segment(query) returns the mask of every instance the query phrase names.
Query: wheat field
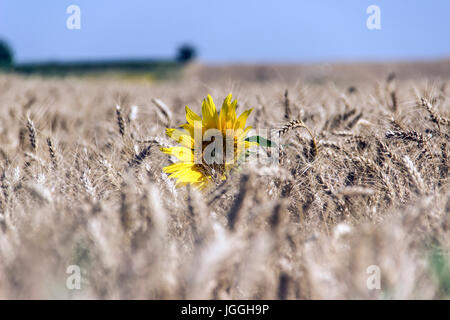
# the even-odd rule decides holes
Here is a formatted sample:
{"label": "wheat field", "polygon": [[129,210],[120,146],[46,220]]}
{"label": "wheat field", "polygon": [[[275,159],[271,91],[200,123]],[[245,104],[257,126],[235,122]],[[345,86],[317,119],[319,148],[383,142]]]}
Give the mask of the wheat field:
{"label": "wheat field", "polygon": [[[449,173],[450,95],[447,78],[397,77],[386,73],[356,82],[301,78],[265,78],[235,80],[225,77],[206,80],[192,69],[178,79],[149,83],[108,77],[92,78],[44,78],[2,74],[0,83],[0,299],[398,299],[441,299],[450,297],[450,205]],[[253,127],[279,129],[282,148],[278,165],[243,164],[228,179],[205,193],[190,188],[177,188],[161,169],[172,161],[158,148],[174,144],[165,136],[165,128],[185,123],[184,105],[200,112],[201,101],[209,92],[218,106],[230,91],[238,100],[238,111],[255,108],[248,122]],[[70,290],[67,286],[68,266],[79,266],[82,272],[80,289]],[[381,284],[379,289],[367,288],[369,266],[379,267]],[[299,120],[311,131],[311,135],[298,124]]]}

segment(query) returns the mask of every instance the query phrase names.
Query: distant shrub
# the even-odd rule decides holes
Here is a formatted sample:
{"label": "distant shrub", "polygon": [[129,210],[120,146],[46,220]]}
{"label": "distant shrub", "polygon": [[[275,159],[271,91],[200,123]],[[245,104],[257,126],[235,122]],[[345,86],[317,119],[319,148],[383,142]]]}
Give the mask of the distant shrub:
{"label": "distant shrub", "polygon": [[182,63],[186,63],[192,60],[196,57],[196,50],[193,46],[185,44],[179,47],[176,59],[180,62]]}
{"label": "distant shrub", "polygon": [[12,66],[13,64],[13,55],[12,51],[9,46],[5,41],[0,40],[0,68],[8,68]]}

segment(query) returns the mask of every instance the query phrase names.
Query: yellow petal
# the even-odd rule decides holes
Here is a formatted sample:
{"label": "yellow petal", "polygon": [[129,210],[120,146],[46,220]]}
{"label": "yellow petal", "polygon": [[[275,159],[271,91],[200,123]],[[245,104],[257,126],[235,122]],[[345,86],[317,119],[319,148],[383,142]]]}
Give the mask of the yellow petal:
{"label": "yellow petal", "polygon": [[223,103],[222,107],[220,111],[218,125],[219,123],[219,128],[217,128],[223,132],[226,130],[226,119],[228,111],[229,101],[230,99],[231,101],[231,94],[229,94],[225,99]]}
{"label": "yellow petal", "polygon": [[240,140],[244,140],[246,137],[248,133],[252,128],[252,126],[248,126],[248,127],[243,130],[244,131],[237,129],[239,130],[239,134],[238,139]]}
{"label": "yellow petal", "polygon": [[187,132],[182,131],[177,129],[167,128],[166,131],[167,136],[179,143],[184,147],[192,149],[194,146],[194,140],[192,136]]}
{"label": "yellow petal", "polygon": [[207,98],[203,100],[202,105],[203,126],[207,129],[212,128],[218,128],[218,116],[215,105],[211,96],[208,94]]}
{"label": "yellow petal", "polygon": [[184,124],[179,127],[183,128],[191,137],[194,137],[194,126],[188,123],[186,124]]}
{"label": "yellow petal", "polygon": [[244,141],[245,143],[245,149],[247,149],[253,146],[259,146],[259,143],[255,141]]}
{"label": "yellow petal", "polygon": [[177,171],[187,169],[195,165],[193,164],[195,163],[184,162],[180,162],[182,163],[175,163],[170,165],[163,168],[163,171],[167,173],[173,173]]}
{"label": "yellow petal", "polygon": [[193,126],[195,121],[202,121],[201,117],[199,116],[187,106],[185,106],[186,116],[186,118],[187,122]]}
{"label": "yellow petal", "polygon": [[203,174],[200,172],[194,169],[192,169],[196,167],[192,167],[177,171],[173,173],[168,177],[171,178],[176,178],[177,180],[176,184],[178,185],[188,183],[192,183],[201,182],[204,178]]}
{"label": "yellow petal", "polygon": [[236,110],[237,100],[232,101],[231,103],[232,98],[232,94],[230,93],[224,100],[220,114],[220,125],[221,125],[219,129],[223,132],[227,129],[234,129],[234,125],[236,121]]}
{"label": "yellow petal", "polygon": [[192,150],[184,147],[172,147],[170,148],[161,148],[160,150],[165,153],[174,156],[180,160],[180,161],[187,162],[193,162],[194,160],[194,154]]}
{"label": "yellow petal", "polygon": [[254,109],[251,109],[244,111],[239,117],[236,122],[234,128],[235,130],[240,129],[244,130],[247,119],[250,114],[253,110]]}

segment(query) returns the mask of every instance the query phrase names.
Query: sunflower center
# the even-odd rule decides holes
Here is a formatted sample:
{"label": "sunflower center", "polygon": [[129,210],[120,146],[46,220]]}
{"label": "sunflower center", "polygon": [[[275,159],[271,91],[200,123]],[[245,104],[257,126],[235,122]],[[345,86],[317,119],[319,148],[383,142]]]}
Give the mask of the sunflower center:
{"label": "sunflower center", "polygon": [[222,136],[213,136],[207,141],[202,141],[202,148],[201,153],[202,163],[206,165],[219,164],[223,164],[232,162],[237,159],[238,147],[238,141],[236,136],[230,136],[226,137]]}

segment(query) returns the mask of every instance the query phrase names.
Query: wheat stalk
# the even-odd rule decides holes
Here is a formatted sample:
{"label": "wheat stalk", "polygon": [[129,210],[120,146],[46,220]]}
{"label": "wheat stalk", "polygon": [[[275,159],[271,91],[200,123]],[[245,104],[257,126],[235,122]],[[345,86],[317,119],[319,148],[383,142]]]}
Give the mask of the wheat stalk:
{"label": "wheat stalk", "polygon": [[120,135],[123,137],[125,136],[126,130],[126,124],[122,114],[121,107],[118,105],[116,105],[116,112],[117,122],[119,130]]}
{"label": "wheat stalk", "polygon": [[29,141],[32,149],[35,153],[37,150],[37,135],[35,127],[33,122],[28,116],[27,121],[27,127],[29,135]]}

